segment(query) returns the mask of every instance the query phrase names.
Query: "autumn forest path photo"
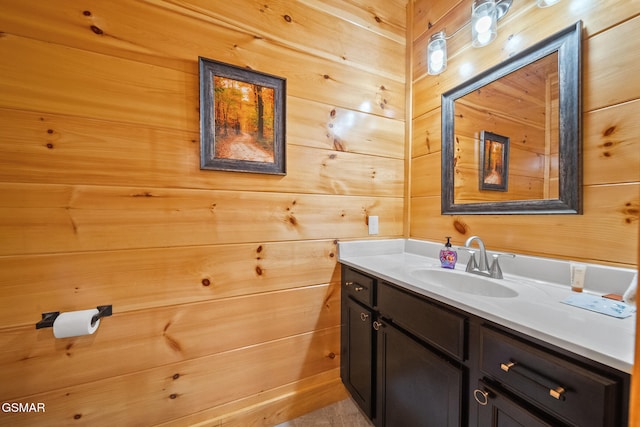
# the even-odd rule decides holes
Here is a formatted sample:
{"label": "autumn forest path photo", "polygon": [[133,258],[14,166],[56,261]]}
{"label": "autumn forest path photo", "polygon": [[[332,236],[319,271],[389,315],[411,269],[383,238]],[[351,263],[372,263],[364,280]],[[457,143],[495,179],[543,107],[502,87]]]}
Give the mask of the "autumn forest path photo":
{"label": "autumn forest path photo", "polygon": [[251,134],[244,132],[231,132],[227,137],[219,137],[216,142],[216,151],[215,156],[219,158],[226,158],[242,160],[265,162],[274,162],[274,155],[273,151],[268,151],[262,148],[255,140]]}

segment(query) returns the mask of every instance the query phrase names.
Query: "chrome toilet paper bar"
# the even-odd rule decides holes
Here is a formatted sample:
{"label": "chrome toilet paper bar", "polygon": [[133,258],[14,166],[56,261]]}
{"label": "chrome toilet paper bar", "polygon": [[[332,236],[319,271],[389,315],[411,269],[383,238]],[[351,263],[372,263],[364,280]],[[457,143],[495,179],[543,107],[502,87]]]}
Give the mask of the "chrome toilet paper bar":
{"label": "chrome toilet paper bar", "polygon": [[[36,329],[39,329],[53,327],[54,322],[61,313],[59,312],[46,312],[42,314],[42,318],[36,325]],[[112,305],[104,305],[102,306],[97,306],[98,313],[92,317],[92,325],[100,319],[104,317],[112,316]]]}

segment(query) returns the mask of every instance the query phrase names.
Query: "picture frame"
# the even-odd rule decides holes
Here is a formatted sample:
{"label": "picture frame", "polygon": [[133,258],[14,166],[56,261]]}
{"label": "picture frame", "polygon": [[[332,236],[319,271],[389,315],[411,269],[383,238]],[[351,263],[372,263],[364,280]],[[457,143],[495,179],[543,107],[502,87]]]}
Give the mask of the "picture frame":
{"label": "picture frame", "polygon": [[506,192],[508,190],[509,152],[510,138],[483,130],[480,134],[480,149],[479,172],[479,190],[502,191]]}
{"label": "picture frame", "polygon": [[220,62],[215,60],[199,57],[200,97],[200,169],[286,175],[285,119],[286,115],[286,79],[268,74]]}

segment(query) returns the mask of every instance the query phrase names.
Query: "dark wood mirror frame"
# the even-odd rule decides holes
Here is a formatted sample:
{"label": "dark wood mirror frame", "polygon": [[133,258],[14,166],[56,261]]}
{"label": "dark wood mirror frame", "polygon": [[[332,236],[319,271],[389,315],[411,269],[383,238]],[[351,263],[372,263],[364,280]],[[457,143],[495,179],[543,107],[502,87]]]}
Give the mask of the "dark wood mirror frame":
{"label": "dark wood mirror frame", "polygon": [[[442,214],[582,214],[582,169],[581,165],[582,137],[582,75],[581,50],[582,22],[578,20],[576,24],[561,31],[451,90],[442,94],[442,187],[441,200]],[[454,103],[457,99],[554,52],[558,52],[559,96],[559,198],[555,199],[470,203],[455,203],[454,194],[455,116]]]}

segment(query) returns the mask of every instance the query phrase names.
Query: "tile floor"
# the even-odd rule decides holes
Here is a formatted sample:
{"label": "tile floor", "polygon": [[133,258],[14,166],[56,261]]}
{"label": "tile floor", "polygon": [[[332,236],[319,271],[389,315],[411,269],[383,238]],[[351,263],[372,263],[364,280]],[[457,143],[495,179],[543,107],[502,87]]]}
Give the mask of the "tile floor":
{"label": "tile floor", "polygon": [[373,425],[360,410],[352,399],[348,398],[300,417],[280,424],[274,427],[373,427]]}

